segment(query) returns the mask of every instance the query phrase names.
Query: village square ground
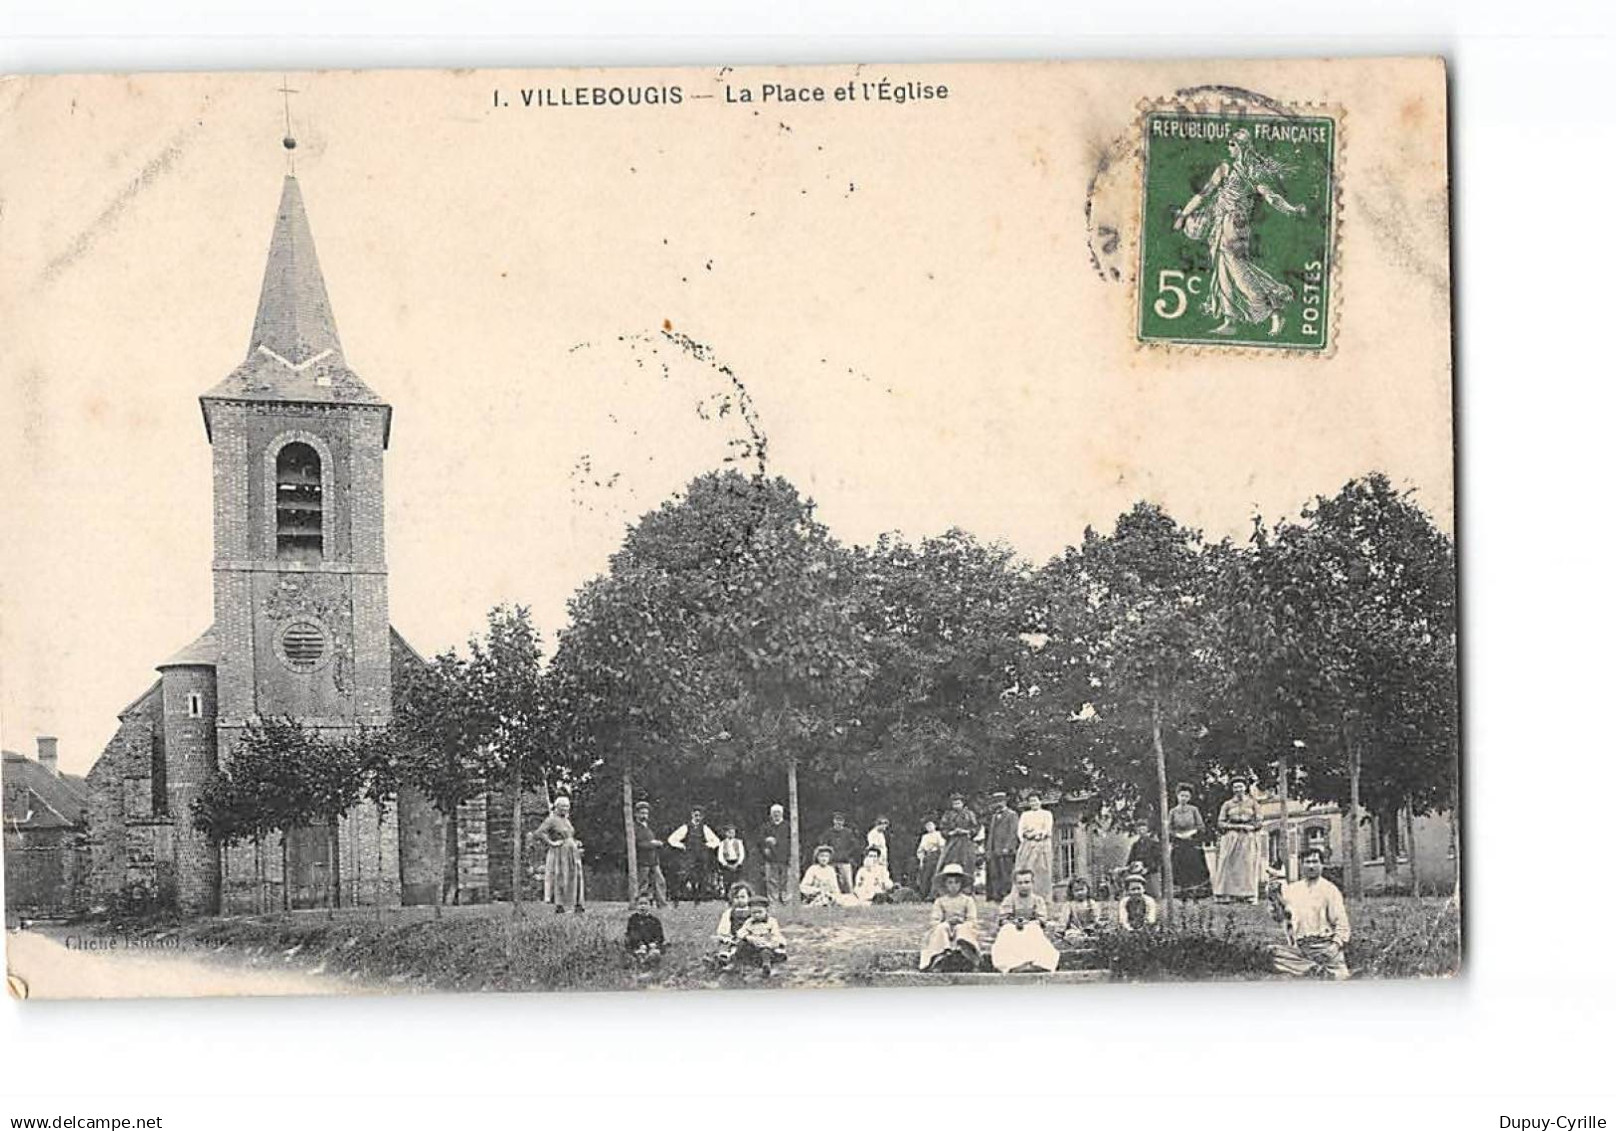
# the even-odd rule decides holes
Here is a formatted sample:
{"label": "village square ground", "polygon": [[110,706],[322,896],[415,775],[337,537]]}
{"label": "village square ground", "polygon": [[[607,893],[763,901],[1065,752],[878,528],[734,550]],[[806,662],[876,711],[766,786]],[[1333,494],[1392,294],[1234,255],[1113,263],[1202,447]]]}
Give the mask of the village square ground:
{"label": "village square ground", "polygon": [[[208,918],[182,923],[39,925],[11,934],[7,947],[14,992],[33,997],[124,995],[177,996],[240,993],[294,994],[435,991],[505,991],[747,987],[819,987],[875,984],[887,973],[911,969],[932,909],[924,903],[848,908],[782,907],[777,913],[789,946],[790,960],[766,982],[755,974],[715,975],[702,963],[723,905],[710,902],[658,911],[671,945],[662,965],[642,972],[626,962],[621,943],[627,911],[622,903],[592,904],[585,915],[556,915],[547,904],[526,904],[518,917],[508,903],[443,908],[441,919],[429,908],[316,910]],[[1265,906],[1205,904],[1187,904],[1179,925],[1134,936],[1117,935],[1101,947],[1096,963],[1117,980],[1263,978],[1262,947],[1281,938]],[[1347,956],[1357,978],[1451,975],[1458,970],[1460,915],[1455,897],[1369,897],[1348,902],[1354,931]]]}

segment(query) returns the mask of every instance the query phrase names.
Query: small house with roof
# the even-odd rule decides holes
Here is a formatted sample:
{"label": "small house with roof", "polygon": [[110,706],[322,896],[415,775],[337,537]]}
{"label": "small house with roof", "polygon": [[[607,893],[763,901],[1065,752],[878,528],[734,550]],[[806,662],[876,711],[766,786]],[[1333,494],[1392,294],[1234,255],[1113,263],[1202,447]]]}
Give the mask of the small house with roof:
{"label": "small house with roof", "polygon": [[0,818],[3,822],[3,841],[0,846],[4,861],[7,921],[21,917],[60,914],[81,904],[87,867],[86,823],[89,794],[85,779],[58,770],[56,738],[49,735],[37,738],[37,759],[7,749],[0,760]]}

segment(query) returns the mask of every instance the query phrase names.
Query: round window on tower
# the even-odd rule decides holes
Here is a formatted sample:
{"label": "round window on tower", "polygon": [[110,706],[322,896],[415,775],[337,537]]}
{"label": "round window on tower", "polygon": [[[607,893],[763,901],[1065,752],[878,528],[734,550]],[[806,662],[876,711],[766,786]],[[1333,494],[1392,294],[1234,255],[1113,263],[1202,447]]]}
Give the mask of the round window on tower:
{"label": "round window on tower", "polygon": [[326,634],[322,626],[312,620],[300,619],[289,622],[281,631],[276,640],[276,651],[282,662],[290,669],[300,672],[311,672],[321,668],[328,658],[330,651]]}

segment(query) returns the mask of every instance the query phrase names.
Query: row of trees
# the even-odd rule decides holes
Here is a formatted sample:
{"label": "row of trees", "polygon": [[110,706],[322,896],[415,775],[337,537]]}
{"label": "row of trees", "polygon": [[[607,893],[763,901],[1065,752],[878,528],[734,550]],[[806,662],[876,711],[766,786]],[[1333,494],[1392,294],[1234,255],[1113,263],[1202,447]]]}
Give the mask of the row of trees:
{"label": "row of trees", "polygon": [[[408,782],[444,813],[448,862],[458,804],[490,788],[514,798],[513,892],[522,886],[521,796],[566,788],[592,854],[621,843],[633,877],[632,802],[640,794],[675,803],[721,798],[736,811],[760,813],[783,792],[791,821],[791,867],[801,872],[803,804],[929,813],[951,789],[1052,788],[1115,816],[1165,818],[1170,780],[1213,786],[1241,776],[1363,815],[1456,808],[1457,764],[1455,579],[1452,542],[1411,499],[1379,475],[1353,481],[1286,522],[1254,517],[1248,540],[1211,542],[1144,503],[1039,567],[959,530],[915,543],[890,535],[864,547],[838,542],[788,481],[733,472],[709,474],[631,527],[605,573],[580,588],[548,664],[526,609],[498,608],[465,653],[446,651],[401,682],[394,727],[355,756],[383,787],[359,787],[378,797]],[[1358,886],[1357,837],[1348,837],[1348,887]]]}

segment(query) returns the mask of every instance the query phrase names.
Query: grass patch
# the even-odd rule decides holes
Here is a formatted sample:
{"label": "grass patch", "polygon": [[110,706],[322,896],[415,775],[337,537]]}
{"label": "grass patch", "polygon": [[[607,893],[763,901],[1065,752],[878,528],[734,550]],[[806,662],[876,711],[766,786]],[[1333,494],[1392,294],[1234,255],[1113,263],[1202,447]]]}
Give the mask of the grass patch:
{"label": "grass patch", "polygon": [[[402,990],[477,991],[598,990],[641,988],[687,989],[738,986],[820,986],[864,983],[871,972],[917,950],[929,923],[929,905],[912,904],[849,909],[786,907],[777,910],[791,955],[769,983],[749,974],[716,975],[703,964],[722,904],[662,909],[660,915],[671,946],[661,966],[643,972],[629,964],[620,945],[627,912],[622,904],[595,904],[586,915],[556,915],[545,905],[528,905],[518,918],[508,904],[446,908],[441,920],[429,908],[349,909],[216,918],[179,924],[149,924],[144,933],[179,934],[195,945],[253,965],[290,965]],[[1267,977],[1266,947],[1281,937],[1262,906],[1190,905],[1176,924],[1138,933],[1113,932],[1100,938],[1096,963],[1127,980],[1199,980]],[[1459,967],[1459,921],[1456,906],[1448,899],[1370,898],[1349,905],[1355,933],[1346,955],[1356,978],[1453,975]]]}

